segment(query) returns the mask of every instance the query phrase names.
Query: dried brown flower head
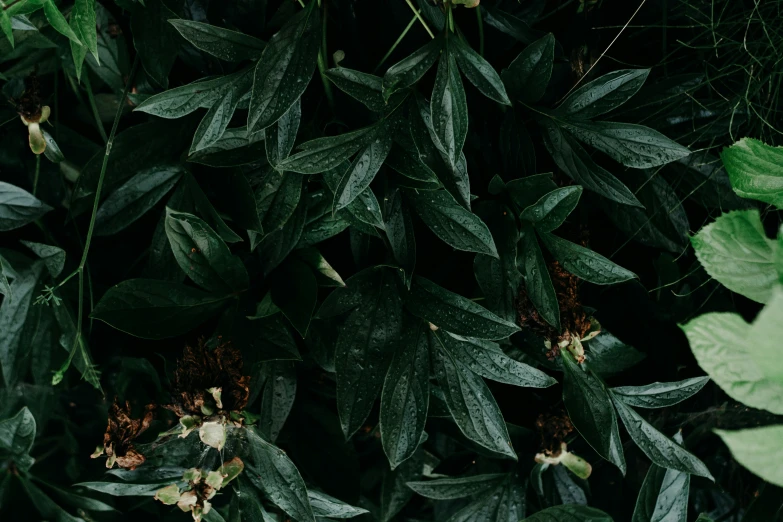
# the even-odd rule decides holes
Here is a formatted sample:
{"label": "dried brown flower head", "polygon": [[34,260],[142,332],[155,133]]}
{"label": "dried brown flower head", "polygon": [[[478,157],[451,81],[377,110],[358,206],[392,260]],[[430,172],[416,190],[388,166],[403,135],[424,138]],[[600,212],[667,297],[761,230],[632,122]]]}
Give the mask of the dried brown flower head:
{"label": "dried brown flower head", "polygon": [[241,352],[229,343],[220,344],[213,350],[207,346],[201,338],[195,347],[186,346],[182,358],[178,361],[174,376],[171,405],[165,406],[181,417],[188,415],[209,415],[220,412],[240,411],[244,409],[249,398],[249,376],[243,375],[243,364]]}
{"label": "dried brown flower head", "polygon": [[574,428],[572,423],[566,412],[562,411],[557,414],[541,414],[537,419],[535,424],[540,440],[540,447],[542,452],[551,457],[557,457],[561,451],[562,445],[568,435],[572,432]]}
{"label": "dried brown flower head", "polygon": [[25,78],[25,89],[20,97],[16,102],[16,109],[19,115],[29,122],[37,122],[41,119],[42,113],[42,101],[39,94],[40,90],[39,82],[35,73],[32,73]]}
{"label": "dried brown flower head", "polygon": [[108,458],[106,467],[111,467],[115,461],[122,468],[133,470],[145,461],[145,457],[135,449],[132,441],[148,428],[153,418],[155,405],[151,404],[146,406],[144,415],[142,419],[132,419],[130,403],[126,401],[124,405],[120,404],[116,398],[109,410],[108,425],[104,437],[104,450]]}

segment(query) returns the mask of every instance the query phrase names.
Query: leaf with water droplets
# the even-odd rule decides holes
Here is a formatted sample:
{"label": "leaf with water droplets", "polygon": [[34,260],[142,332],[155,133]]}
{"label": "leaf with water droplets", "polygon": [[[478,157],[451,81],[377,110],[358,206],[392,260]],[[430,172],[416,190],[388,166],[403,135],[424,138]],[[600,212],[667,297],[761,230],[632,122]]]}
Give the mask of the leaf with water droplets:
{"label": "leaf with water droplets", "polygon": [[479,339],[495,340],[503,339],[520,330],[518,326],[497,316],[469,299],[449,291],[430,281],[419,276],[415,276],[410,291],[405,299],[405,306],[411,313],[445,330],[456,334]]}
{"label": "leaf with water droplets", "polygon": [[524,225],[522,231],[519,249],[521,253],[519,260],[524,276],[525,286],[528,296],[536,309],[545,321],[559,330],[560,326],[560,308],[551,278],[534,230],[530,225]]}
{"label": "leaf with water droplets", "polygon": [[391,129],[387,126],[377,132],[376,139],[370,142],[364,149],[359,152],[342,176],[334,193],[333,208],[334,212],[350,205],[363,192],[368,189],[391,149],[392,143],[392,136]]}
{"label": "leaf with water droplets", "polygon": [[576,505],[562,505],[548,508],[538,512],[529,517],[525,518],[523,522],[613,522],[612,518],[604,512],[597,509],[586,506]]}
{"label": "leaf with water droplets", "polygon": [[574,427],[585,440],[600,456],[614,464],[625,474],[626,465],[619,433],[617,419],[609,394],[601,380],[590,370],[577,363],[569,351],[562,351],[562,358],[564,371],[563,400]]}
{"label": "leaf with water droplets", "polygon": [[459,205],[451,195],[444,190],[420,192],[407,191],[406,196],[411,203],[417,214],[432,231],[437,236],[447,244],[458,250],[487,254],[497,258],[498,254],[493,238],[489,230],[479,217]]}
{"label": "leaf with water droplets", "polygon": [[420,495],[426,498],[440,500],[444,500],[457,499],[481,494],[496,487],[505,481],[508,476],[504,473],[499,473],[495,474],[487,474],[477,475],[455,478],[440,478],[436,480],[408,482],[407,486]]}
{"label": "leaf with water droplets", "polygon": [[402,194],[398,189],[394,189],[386,198],[385,229],[391,250],[396,261],[405,271],[406,282],[409,288],[415,267],[416,259],[416,244],[412,219],[407,205],[403,199]]}
{"label": "leaf with water droplets", "polygon": [[429,69],[435,62],[440,54],[444,42],[443,38],[440,36],[429,42],[409,56],[405,58],[388,69],[383,79],[383,96],[387,101],[393,93],[404,88],[409,87],[418,81]]}
{"label": "leaf with water droplets", "polygon": [[639,363],[645,358],[645,354],[630,346],[625,344],[611,333],[602,328],[601,334],[586,342],[587,350],[586,356],[589,367],[593,372],[602,377],[609,377],[621,372]]}
{"label": "leaf with water droplets", "polygon": [[278,121],[264,130],[264,136],[266,153],[269,163],[274,167],[289,156],[294,146],[299,128],[301,117],[301,102],[298,98],[294,103]]}
{"label": "leaf with water droplets", "polygon": [[233,82],[223,92],[222,97],[213,104],[204,116],[195,132],[188,155],[192,155],[213,145],[222,137],[228,126],[240,101],[247,93],[252,85],[250,75],[246,73]]}
{"label": "leaf with water droplets", "polygon": [[420,443],[426,422],[429,399],[429,358],[427,334],[428,326],[422,321],[406,314],[403,320],[402,338],[385,378],[380,407],[380,427],[382,444],[392,470],[413,455]]}
{"label": "leaf with water droplets", "polygon": [[687,518],[690,475],[676,470],[663,468],[653,464],[646,475],[637,499],[631,522],[686,522]]}
{"label": "leaf with water droplets", "polygon": [[471,522],[476,521],[499,522],[518,522],[524,516],[526,507],[525,489],[527,485],[515,474],[511,473],[506,475],[502,483],[495,488],[485,492],[449,518],[449,522]]}
{"label": "leaf with water droplets", "polygon": [[552,73],[554,57],[555,37],[550,33],[527,46],[511,63],[508,68],[502,71],[501,76],[509,95],[514,99],[529,103],[534,103],[540,100],[544,95]]}
{"label": "leaf with water droplets", "polygon": [[341,90],[364,105],[371,110],[377,112],[381,112],[385,110],[387,106],[383,96],[383,79],[377,76],[359,71],[342,67],[335,67],[326,71],[325,76],[330,80]]}
{"label": "leaf with water droplets", "polygon": [[702,461],[654,428],[637,413],[610,391],[614,405],[630,436],[642,451],[651,461],[659,466],[705,477],[714,481],[713,477]]}
{"label": "leaf with water droplets", "polygon": [[512,322],[517,321],[516,301],[522,279],[522,275],[517,267],[517,243],[519,235],[516,222],[512,212],[504,205],[497,202],[483,202],[478,205],[476,210],[488,226],[498,249],[499,259],[483,254],[477,254],[474,259],[473,269],[475,277],[485,297],[485,307],[500,317]]}
{"label": "leaf with water droplets", "polygon": [[430,348],[436,375],[450,413],[460,430],[468,439],[493,452],[516,460],[516,455],[511,445],[506,425],[499,408],[491,392],[481,377],[471,371],[467,366],[451,355],[438,338],[439,332],[429,332]]}
{"label": "leaf with water droplets", "polygon": [[[364,224],[369,225],[372,235],[378,235],[373,227],[384,228],[384,224],[381,212],[380,204],[371,187],[368,187],[361,191],[352,202],[348,204],[345,208],[350,217],[360,222],[359,225]],[[337,189],[344,174],[346,174],[351,164],[347,160],[336,167],[327,171],[322,174],[324,180],[330,192],[334,194]]]}
{"label": "leaf with water droplets", "polygon": [[278,164],[277,168],[282,171],[290,171],[305,174],[314,174],[321,173],[336,167],[349,158],[355,153],[375,139],[379,124],[335,136],[317,138],[297,146],[300,151],[290,156]]}
{"label": "leaf with water droplets", "polygon": [[537,202],[523,210],[519,218],[532,223],[535,228],[542,232],[551,232],[560,226],[577,205],[582,192],[582,186],[570,186],[556,189],[542,196]]}
{"label": "leaf with water droplets", "polygon": [[440,58],[432,94],[431,107],[431,119],[434,131],[445,157],[452,168],[457,165],[468,131],[468,109],[464,91],[454,56],[450,51],[448,40]]}
{"label": "leaf with water droplets", "polygon": [[612,393],[615,397],[630,406],[645,408],[660,408],[672,406],[686,400],[700,391],[709,381],[709,377],[696,377],[677,382],[662,383],[658,382],[642,386],[630,386],[611,388]]}
{"label": "leaf with water droplets", "polygon": [[314,513],[316,517],[326,517],[334,519],[344,519],[351,518],[368,513],[366,509],[361,508],[350,505],[320,491],[308,490],[308,496]]}
{"label": "leaf with water droplets", "polygon": [[438,460],[420,448],[413,455],[394,470],[386,469],[383,475],[381,490],[380,508],[378,518],[380,522],[389,522],[404,508],[414,495],[413,490],[406,485],[409,481],[419,479],[427,466],[434,467]]}
{"label": "leaf with water droplets", "polygon": [[534,204],[543,196],[558,188],[552,179],[552,173],[546,173],[544,174],[537,174],[514,179],[506,183],[506,189],[513,203],[520,209],[524,209]]}
{"label": "leaf with water droplets", "polygon": [[585,280],[595,284],[611,284],[623,282],[637,277],[635,274],[623,268],[597,253],[591,250],[548,233],[539,234],[547,248],[555,258],[569,272]]}
{"label": "leaf with water droplets", "polygon": [[265,232],[270,233],[278,230],[285,225],[294,213],[301,198],[303,179],[302,175],[291,172],[281,172],[269,169],[262,179],[254,194],[259,219]]}
{"label": "leaf with water droplets", "polygon": [[461,38],[451,38],[449,41],[453,48],[456,60],[461,71],[476,88],[485,96],[503,105],[511,105],[506,90],[500,77],[492,66],[478,53],[474,50]]}
{"label": "leaf with water droplets", "polygon": [[553,112],[560,117],[567,119],[590,119],[610,111],[620,106],[633,96],[643,85],[650,71],[649,69],[625,69],[608,73],[582,86],[569,95],[567,99]]}
{"label": "leaf with water droplets", "polygon": [[177,19],[168,20],[180,34],[184,38],[198,49],[208,53],[222,60],[233,62],[258,59],[265,46],[264,42],[254,37],[235,31],[191,20]]}

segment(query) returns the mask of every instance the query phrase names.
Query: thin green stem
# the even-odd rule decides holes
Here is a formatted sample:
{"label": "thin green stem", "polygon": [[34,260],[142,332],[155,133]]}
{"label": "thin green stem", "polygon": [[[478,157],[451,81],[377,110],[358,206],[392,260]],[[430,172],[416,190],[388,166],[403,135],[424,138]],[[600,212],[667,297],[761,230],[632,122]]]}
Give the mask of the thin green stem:
{"label": "thin green stem", "polygon": [[[335,111],[335,106],[333,93],[331,84],[325,73],[328,68],[327,57],[327,11],[326,2],[324,1],[323,5],[322,28],[322,42],[317,61],[320,74],[329,106],[333,114]],[[321,0],[318,0],[318,6],[321,7]]]}
{"label": "thin green stem", "polygon": [[479,52],[480,56],[484,57],[484,31],[483,18],[480,5],[475,8],[476,11],[478,27],[479,39]]}
{"label": "thin green stem", "polygon": [[431,30],[421,15],[419,10],[417,11],[411,0],[406,0],[406,2],[425,29],[432,39],[436,38],[434,34]]}
{"label": "thin green stem", "polygon": [[407,34],[418,19],[416,15],[414,15],[411,20],[403,31],[391,47],[378,64],[375,68],[374,72],[378,70],[389,57]]}
{"label": "thin green stem", "polygon": [[[89,104],[98,130],[105,145],[108,140],[103,124],[100,118],[98,110],[89,78],[89,73],[86,69],[84,72],[83,79],[88,98]],[[122,106],[122,101],[119,105]]]}
{"label": "thin green stem", "polygon": [[34,175],[33,184],[33,196],[36,196],[39,177],[40,171],[41,155],[37,153],[36,158]]}

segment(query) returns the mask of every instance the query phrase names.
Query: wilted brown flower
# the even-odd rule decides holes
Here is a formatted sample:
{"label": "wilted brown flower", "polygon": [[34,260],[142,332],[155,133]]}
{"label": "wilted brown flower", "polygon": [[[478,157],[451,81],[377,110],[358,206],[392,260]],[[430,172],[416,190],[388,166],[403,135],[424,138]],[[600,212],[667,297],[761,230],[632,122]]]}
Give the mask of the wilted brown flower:
{"label": "wilted brown flower", "polygon": [[174,376],[172,395],[172,405],[165,406],[180,417],[191,415],[210,415],[222,411],[227,412],[244,410],[249,398],[249,376],[243,375],[243,364],[241,352],[229,343],[220,344],[213,350],[206,346],[205,341],[201,338],[195,347],[186,346],[182,358],[178,361]]}
{"label": "wilted brown flower", "polygon": [[108,425],[104,437],[104,450],[108,458],[107,467],[111,467],[115,461],[122,468],[133,470],[145,461],[145,457],[134,448],[133,441],[149,427],[154,415],[155,405],[151,404],[146,406],[144,415],[142,419],[132,419],[130,403],[126,401],[124,405],[120,404],[116,398],[109,410]]}
{"label": "wilted brown flower", "polygon": [[540,450],[550,457],[557,457],[561,451],[562,445],[568,435],[572,432],[574,428],[568,415],[563,410],[557,414],[541,414],[537,419],[535,424],[540,440]]}
{"label": "wilted brown flower", "polygon": [[29,122],[37,122],[41,119],[42,113],[42,102],[39,93],[40,88],[38,79],[34,72],[24,79],[25,89],[20,97],[16,102],[16,108],[19,115]]}

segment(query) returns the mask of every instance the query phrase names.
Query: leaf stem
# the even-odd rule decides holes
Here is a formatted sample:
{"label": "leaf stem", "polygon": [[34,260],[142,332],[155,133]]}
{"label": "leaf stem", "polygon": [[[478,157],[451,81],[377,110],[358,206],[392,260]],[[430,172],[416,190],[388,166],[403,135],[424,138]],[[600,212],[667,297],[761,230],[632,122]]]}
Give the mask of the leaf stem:
{"label": "leaf stem", "polygon": [[36,196],[39,177],[40,169],[41,155],[37,153],[36,159],[34,175],[33,184],[33,196]]}
{"label": "leaf stem", "polygon": [[[85,73],[83,77],[85,88],[87,94],[90,107],[98,130],[105,145],[108,140],[102,121],[101,121],[89,78],[89,71],[85,70]],[[119,105],[122,106],[122,100]]]}
{"label": "leaf stem", "polygon": [[[318,55],[317,64],[329,106],[333,114],[335,111],[335,103],[331,84],[325,74],[326,70],[328,69],[327,60],[327,19],[328,21],[326,3],[324,0],[323,5],[322,28],[322,39],[321,48]],[[318,0],[318,6],[321,7],[321,0]]]}
{"label": "leaf stem", "polygon": [[420,22],[423,26],[433,40],[435,36],[421,15],[419,10],[418,12],[415,7],[410,0],[406,0],[406,2],[413,12],[416,17]]}
{"label": "leaf stem", "polygon": [[479,53],[481,57],[484,57],[484,32],[483,17],[480,6],[478,6],[474,9],[476,9],[478,27],[479,39]]}
{"label": "leaf stem", "polygon": [[[382,65],[389,57],[407,34],[410,30],[417,20],[417,15],[414,15],[411,20],[403,31],[391,47],[378,64],[375,68],[374,72],[378,70]],[[420,9],[417,13],[420,13]]]}

